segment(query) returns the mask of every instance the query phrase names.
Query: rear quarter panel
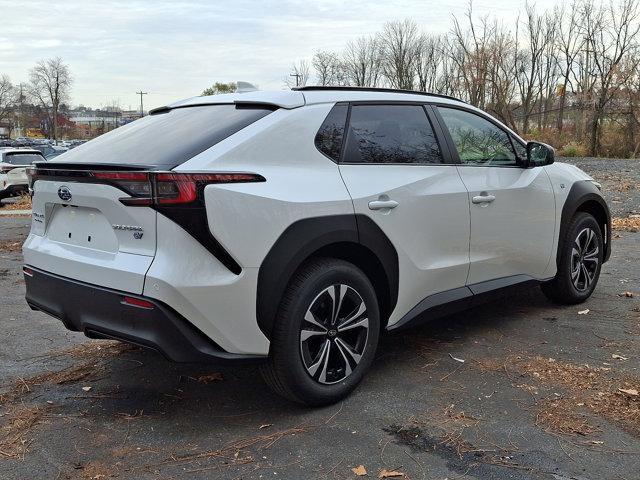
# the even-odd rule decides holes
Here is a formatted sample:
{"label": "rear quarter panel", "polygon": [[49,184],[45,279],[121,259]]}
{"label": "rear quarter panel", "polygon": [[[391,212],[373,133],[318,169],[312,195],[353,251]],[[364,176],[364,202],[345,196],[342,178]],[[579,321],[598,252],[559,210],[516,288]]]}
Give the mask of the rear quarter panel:
{"label": "rear quarter panel", "polygon": [[205,188],[205,197],[209,227],[212,233],[241,266],[251,268],[259,267],[270,249],[285,229],[294,222],[303,218],[354,213],[352,202],[343,182],[337,165],[318,151],[313,143],[316,133],[333,104],[321,104],[290,110],[278,110],[175,169],[180,171],[251,172],[264,176],[267,182],[240,184],[210,185]]}

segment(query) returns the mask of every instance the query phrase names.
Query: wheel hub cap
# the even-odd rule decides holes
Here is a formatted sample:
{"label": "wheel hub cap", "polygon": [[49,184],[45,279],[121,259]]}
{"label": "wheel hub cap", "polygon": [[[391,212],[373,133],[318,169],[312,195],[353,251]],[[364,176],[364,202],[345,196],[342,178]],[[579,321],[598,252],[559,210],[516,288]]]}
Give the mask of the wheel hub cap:
{"label": "wheel hub cap", "polygon": [[362,358],[368,338],[369,322],[366,306],[360,294],[350,286],[342,284],[334,284],[324,289],[311,303],[305,314],[300,331],[300,351],[304,365],[309,375],[316,381],[323,384],[332,384],[342,381],[353,372]]}
{"label": "wheel hub cap", "polygon": [[583,292],[589,289],[593,283],[599,266],[599,244],[595,232],[590,228],[585,228],[580,231],[575,239],[571,255],[571,276],[572,282],[577,291]]}

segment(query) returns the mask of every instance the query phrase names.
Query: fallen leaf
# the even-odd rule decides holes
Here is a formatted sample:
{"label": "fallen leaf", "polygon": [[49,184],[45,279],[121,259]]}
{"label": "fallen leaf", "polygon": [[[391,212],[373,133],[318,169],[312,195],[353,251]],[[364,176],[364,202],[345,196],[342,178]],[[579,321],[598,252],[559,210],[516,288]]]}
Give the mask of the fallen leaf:
{"label": "fallen leaf", "polygon": [[362,465],[360,465],[351,469],[353,473],[357,476],[363,476],[367,475],[367,471],[365,467]]}
{"label": "fallen leaf", "polygon": [[267,428],[272,426],[274,424],[263,424],[259,426],[259,429],[262,429]]}
{"label": "fallen leaf", "polygon": [[618,354],[612,354],[612,358],[615,359],[624,360],[628,360],[628,358]]}
{"label": "fallen leaf", "polygon": [[453,355],[449,353],[449,356],[454,360],[461,363],[465,363],[465,360],[463,359],[458,358],[453,356]]}
{"label": "fallen leaf", "polygon": [[207,384],[216,381],[222,381],[223,377],[221,373],[216,372],[214,373],[200,375],[197,379],[199,383]]}
{"label": "fallen leaf", "polygon": [[400,477],[404,477],[404,473],[397,471],[391,471],[384,469],[382,469],[379,474],[378,477],[380,479],[391,478]]}
{"label": "fallen leaf", "polygon": [[629,298],[633,298],[634,296],[634,294],[633,293],[629,291],[625,291],[625,292],[618,294],[618,296],[623,297]]}
{"label": "fallen leaf", "polygon": [[631,396],[638,396],[639,394],[638,390],[634,389],[625,389],[619,388],[618,390],[621,392]]}
{"label": "fallen leaf", "polygon": [[589,313],[590,311],[589,309],[585,309],[585,310],[578,311],[578,315],[584,315]]}
{"label": "fallen leaf", "polygon": [[82,389],[83,391],[87,392],[91,390],[93,388],[90,386],[83,386]]}

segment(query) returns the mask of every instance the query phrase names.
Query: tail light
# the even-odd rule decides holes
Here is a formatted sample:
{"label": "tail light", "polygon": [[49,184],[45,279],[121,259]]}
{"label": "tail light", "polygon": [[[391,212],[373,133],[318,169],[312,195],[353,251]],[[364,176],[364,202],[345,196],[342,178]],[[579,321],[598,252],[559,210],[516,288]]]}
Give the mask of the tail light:
{"label": "tail light", "polygon": [[204,187],[209,184],[232,183],[262,182],[266,181],[263,176],[252,173],[192,173],[133,171],[104,171],[51,169],[31,167],[26,170],[31,190],[37,179],[48,179],[64,181],[78,181],[84,183],[95,183],[108,184],[116,187],[131,196],[120,198],[121,203],[130,206],[188,205],[199,202],[202,198]]}
{"label": "tail light", "polygon": [[262,176],[250,173],[215,173],[211,174],[173,173],[157,173],[155,177],[156,194],[155,199],[157,204],[163,205],[170,204],[189,204],[197,201],[202,193],[203,187],[209,184],[232,183],[264,182],[266,180]]}

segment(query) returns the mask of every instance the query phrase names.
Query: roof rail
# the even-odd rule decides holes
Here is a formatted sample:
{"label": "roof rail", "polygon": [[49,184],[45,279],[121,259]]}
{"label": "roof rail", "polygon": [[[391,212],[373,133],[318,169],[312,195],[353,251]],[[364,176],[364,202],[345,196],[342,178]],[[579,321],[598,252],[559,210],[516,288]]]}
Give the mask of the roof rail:
{"label": "roof rail", "polygon": [[377,87],[365,87],[343,86],[306,86],[302,87],[292,87],[291,90],[300,91],[329,91],[333,90],[338,91],[367,91],[378,92],[401,93],[409,94],[430,96],[449,99],[465,103],[463,100],[455,97],[442,94],[402,89],[398,89]]}

